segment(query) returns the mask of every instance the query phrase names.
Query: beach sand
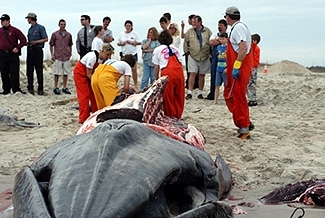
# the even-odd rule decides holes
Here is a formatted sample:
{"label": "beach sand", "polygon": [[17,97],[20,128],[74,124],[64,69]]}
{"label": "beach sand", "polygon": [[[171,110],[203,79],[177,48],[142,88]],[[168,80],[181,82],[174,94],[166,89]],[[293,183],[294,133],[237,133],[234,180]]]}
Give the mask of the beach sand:
{"label": "beach sand", "polygon": [[[194,98],[186,101],[183,119],[197,127],[206,138],[205,150],[215,159],[216,154],[220,153],[228,164],[233,174],[235,185],[230,195],[237,197],[243,197],[243,200],[233,201],[226,200],[231,206],[243,202],[252,202],[255,207],[238,206],[248,213],[237,217],[289,217],[295,209],[286,205],[274,206],[264,206],[257,199],[286,184],[314,178],[325,178],[325,161],[323,154],[325,147],[325,100],[325,73],[313,73],[297,63],[289,61],[282,61],[268,67],[268,73],[263,73],[263,68],[259,69],[257,94],[258,106],[250,108],[250,117],[256,128],[251,132],[251,140],[241,140],[236,137],[237,130],[233,123],[231,115],[226,106],[221,92],[218,104],[214,106],[213,101]],[[0,123],[0,192],[12,187],[15,174],[25,166],[31,164],[47,148],[64,139],[75,135],[81,125],[78,122],[78,111],[73,107],[77,105],[74,83],[72,76],[69,77],[68,86],[72,92],[72,95],[61,94],[56,96],[53,92],[53,78],[51,66],[45,64],[44,80],[45,91],[49,96],[42,96],[18,93],[0,96],[0,112],[10,115],[15,115],[22,119],[40,124],[39,128],[31,128],[9,127]],[[305,208],[307,217],[322,217],[325,213],[325,208]],[[25,65],[21,65],[21,88],[26,91]],[[206,76],[204,95],[208,94],[210,76]],[[139,75],[141,75],[141,66],[139,66]],[[295,204],[299,206],[305,205]]]}

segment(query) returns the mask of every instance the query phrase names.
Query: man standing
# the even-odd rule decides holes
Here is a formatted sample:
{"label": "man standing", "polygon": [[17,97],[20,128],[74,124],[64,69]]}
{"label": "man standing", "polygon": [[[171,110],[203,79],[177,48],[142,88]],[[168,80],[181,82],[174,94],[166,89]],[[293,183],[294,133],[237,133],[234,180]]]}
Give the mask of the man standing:
{"label": "man standing", "polygon": [[210,92],[207,96],[206,99],[209,100],[214,100],[215,87],[216,81],[216,71],[218,59],[218,53],[217,48],[221,43],[218,38],[221,33],[225,33],[227,30],[227,21],[223,19],[220,19],[218,23],[218,32],[212,34],[210,38],[210,44],[212,47],[211,61],[210,80]]}
{"label": "man standing", "polygon": [[171,23],[171,15],[168,11],[167,13],[164,13],[163,16],[164,17],[167,19],[166,25],[167,23],[167,28],[168,30]]}
{"label": "man standing", "polygon": [[247,86],[250,78],[253,66],[253,54],[251,51],[251,35],[249,29],[244,23],[240,22],[240,10],[236,7],[232,6],[227,8],[224,16],[227,22],[232,28],[228,39],[229,41],[226,52],[227,56],[226,60],[227,64],[227,80],[224,92],[224,96],[228,109],[232,114],[234,123],[239,129],[239,133],[237,137],[241,139],[249,139],[250,135],[249,131],[253,129],[254,125],[250,122],[248,104],[247,105],[246,92]]}
{"label": "man standing", "polygon": [[1,22],[2,28],[0,28],[0,67],[2,83],[3,92],[0,94],[6,95],[10,93],[12,88],[13,93],[20,92],[23,94],[27,94],[20,89],[19,73],[20,67],[20,61],[19,56],[21,53],[21,48],[26,45],[27,40],[23,33],[18,29],[10,25],[10,16],[4,13],[1,17]]}
{"label": "man standing", "polygon": [[72,53],[72,46],[73,44],[72,39],[72,35],[66,31],[66,22],[62,18],[59,22],[59,30],[53,32],[49,43],[50,47],[51,57],[54,62],[54,91],[53,89],[54,94],[60,94],[60,90],[58,87],[58,80],[60,75],[63,75],[63,87],[62,92],[66,94],[72,94],[67,87],[68,76],[71,72],[71,65],[70,60]]}
{"label": "man standing", "polygon": [[77,51],[80,56],[80,59],[91,50],[91,48],[92,42],[95,36],[93,30],[92,26],[90,24],[90,17],[87,15],[81,15],[81,19],[80,20],[83,27],[78,33],[77,35],[76,46]]}
{"label": "man standing", "polygon": [[25,17],[31,26],[28,31],[28,35],[27,36],[28,40],[27,59],[26,63],[27,67],[27,75],[28,85],[27,87],[30,94],[34,95],[34,77],[33,73],[35,69],[37,75],[38,89],[38,95],[44,95],[43,78],[43,53],[44,43],[48,41],[48,37],[46,32],[45,27],[37,23],[37,17],[35,13],[27,13],[29,14]]}
{"label": "man standing", "polygon": [[193,94],[193,89],[196,75],[199,73],[199,85],[198,98],[203,100],[203,93],[205,74],[209,73],[211,64],[209,59],[210,51],[209,39],[212,34],[211,30],[209,28],[202,25],[202,20],[200,16],[196,15],[193,20],[193,24],[194,28],[190,28],[185,34],[184,47],[184,51],[187,56],[188,54],[188,70],[190,74],[188,89],[188,93],[185,99],[191,99]]}
{"label": "man standing", "polygon": [[165,31],[163,30],[168,30],[167,18],[163,16],[164,17],[162,17],[159,19],[160,27],[163,29],[159,32]]}
{"label": "man standing", "polygon": [[[185,83],[185,88],[188,89],[188,86],[190,74],[188,70],[188,55],[184,53],[185,61],[185,65],[187,76]],[[188,16],[188,23],[190,26],[190,28],[195,28],[192,23],[193,23],[192,21],[195,16],[196,15],[192,14]],[[185,24],[183,20],[182,19],[181,26],[181,38],[184,39],[185,37],[185,30],[184,32]],[[193,89],[197,89],[198,88],[199,80],[199,75],[197,74],[195,78],[195,81]]]}
{"label": "man standing", "polygon": [[106,43],[112,43],[110,42],[114,41],[113,34],[111,30],[109,29],[108,28],[109,25],[111,21],[111,18],[107,16],[103,18],[103,27],[105,31],[103,37],[103,42]]}

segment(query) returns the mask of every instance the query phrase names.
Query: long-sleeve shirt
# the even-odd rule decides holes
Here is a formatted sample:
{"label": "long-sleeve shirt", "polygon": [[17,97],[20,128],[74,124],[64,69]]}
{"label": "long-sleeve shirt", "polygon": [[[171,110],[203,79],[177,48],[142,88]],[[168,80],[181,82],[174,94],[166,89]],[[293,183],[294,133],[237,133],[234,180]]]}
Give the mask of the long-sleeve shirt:
{"label": "long-sleeve shirt", "polygon": [[253,67],[258,67],[260,62],[260,49],[257,44],[254,49],[253,56],[254,62]]}
{"label": "long-sleeve shirt", "polygon": [[27,44],[27,40],[24,34],[18,29],[10,25],[9,26],[8,28],[3,28],[5,27],[0,28],[0,50],[11,50],[15,48],[20,49]]}
{"label": "long-sleeve shirt", "polygon": [[[81,46],[83,46],[85,45],[84,38],[84,29],[86,27],[81,28],[83,29],[80,29],[77,35],[76,44],[76,48],[79,53],[81,50]],[[87,31],[87,48],[91,48],[92,42],[95,36],[93,29],[93,26],[89,25],[87,27],[86,25]]]}
{"label": "long-sleeve shirt", "polygon": [[203,30],[202,28],[201,35],[198,35],[195,28],[191,28],[186,32],[184,42],[183,50],[185,53],[189,53],[191,57],[197,61],[202,61],[208,58],[210,54],[210,45],[209,40],[212,33],[210,29],[208,27],[202,26]]}

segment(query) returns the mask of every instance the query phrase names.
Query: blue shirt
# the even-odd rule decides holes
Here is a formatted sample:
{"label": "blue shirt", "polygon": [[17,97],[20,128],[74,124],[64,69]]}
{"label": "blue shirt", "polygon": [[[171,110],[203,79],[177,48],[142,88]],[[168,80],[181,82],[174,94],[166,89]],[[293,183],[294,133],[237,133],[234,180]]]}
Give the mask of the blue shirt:
{"label": "blue shirt", "polygon": [[226,67],[226,50],[227,46],[224,46],[221,44],[217,46],[218,55],[217,72],[223,72]]}
{"label": "blue shirt", "polygon": [[[37,23],[35,23],[35,25],[30,27],[28,31],[28,36],[27,34],[28,42],[29,42],[37,40],[42,40],[40,39],[48,38],[45,28],[45,27]],[[44,43],[39,43],[33,46],[37,46],[41,48],[44,48]]]}
{"label": "blue shirt", "polygon": [[[152,62],[152,56],[153,52],[146,52],[142,54],[142,56],[143,62],[147,64],[148,65],[153,67],[155,65]],[[146,50],[153,49],[159,46],[161,44],[157,41],[159,40],[155,40],[151,41],[147,49],[144,50]],[[144,39],[142,42],[142,46],[148,42],[148,39]]]}

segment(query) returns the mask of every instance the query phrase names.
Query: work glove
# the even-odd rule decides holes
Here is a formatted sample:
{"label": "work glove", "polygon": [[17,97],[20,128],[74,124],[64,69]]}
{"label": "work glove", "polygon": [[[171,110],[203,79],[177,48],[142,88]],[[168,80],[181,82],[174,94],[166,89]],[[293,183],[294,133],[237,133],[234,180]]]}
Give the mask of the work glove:
{"label": "work glove", "polygon": [[232,73],[232,75],[234,79],[238,79],[240,73],[239,70],[242,64],[242,62],[237,60],[234,62]]}

